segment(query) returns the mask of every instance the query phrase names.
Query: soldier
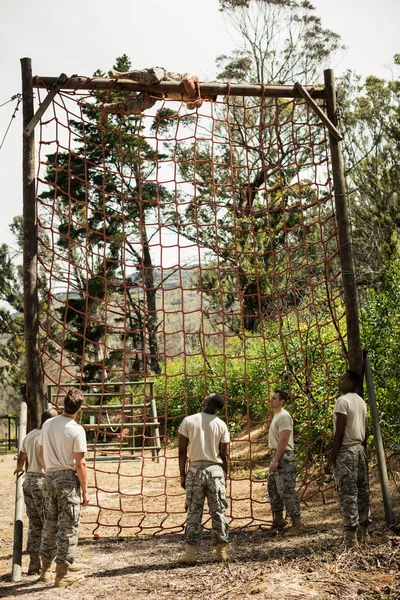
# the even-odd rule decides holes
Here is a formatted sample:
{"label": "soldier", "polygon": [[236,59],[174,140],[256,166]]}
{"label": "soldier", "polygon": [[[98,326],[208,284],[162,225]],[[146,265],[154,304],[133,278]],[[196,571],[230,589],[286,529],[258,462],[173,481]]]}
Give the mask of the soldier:
{"label": "soldier", "polygon": [[283,407],[288,399],[288,394],[278,389],[272,393],[268,404],[275,413],[269,429],[269,446],[271,453],[272,461],[269,468],[268,485],[268,493],[273,515],[273,527],[282,528],[288,523],[283,517],[283,509],[285,508],[292,521],[291,533],[300,534],[301,526],[300,505],[298,496],[296,492],[296,458],[294,452],[293,429],[293,420],[291,416]]}
{"label": "soldier", "polygon": [[77,545],[82,489],[82,503],[85,507],[89,502],[87,486],[87,470],[84,455],[87,449],[85,432],[82,426],[75,422],[84,398],[83,393],[77,389],[71,389],[64,398],[64,410],[62,414],[45,423],[42,429],[39,441],[42,462],[46,472],[43,488],[43,494],[45,505],[45,519],[40,550],[42,565],[40,581],[49,582],[51,562],[55,557],[56,565],[55,587],[65,587],[76,582],[77,578],[67,572],[77,570],[73,565]]}
{"label": "soldier", "polygon": [[147,86],[158,83],[162,81],[169,82],[183,83],[184,88],[184,92],[158,93],[153,93],[149,94],[142,92],[131,98],[119,102],[107,103],[102,106],[102,110],[103,120],[105,121],[108,113],[114,113],[123,112],[127,114],[140,114],[145,110],[152,107],[156,102],[165,98],[178,101],[184,101],[190,111],[191,110],[201,107],[203,100],[207,100],[216,101],[217,96],[205,95],[201,98],[197,75],[189,73],[182,74],[180,73],[170,72],[161,67],[155,67],[138,70],[133,70],[125,72],[120,72],[112,69],[109,73],[109,77],[117,79],[128,79]]}
{"label": "soldier", "polygon": [[18,456],[17,464],[14,474],[21,475],[24,471],[24,465],[26,465],[26,474],[23,486],[24,499],[28,518],[28,531],[26,552],[30,555],[30,560],[28,568],[28,575],[40,573],[40,549],[41,537],[44,521],[44,507],[42,490],[44,477],[39,451],[38,441],[43,424],[50,418],[57,416],[57,412],[54,408],[42,412],[40,427],[31,431],[23,440],[20,452]]}
{"label": "soldier", "polygon": [[[226,479],[228,475],[229,444],[230,440],[227,426],[215,413],[224,407],[224,396],[214,393],[205,398],[202,404],[202,412],[187,417],[183,420],[179,429],[179,457],[180,479],[182,488],[186,490],[186,499],[185,508],[187,512],[187,519],[185,535],[186,545],[186,551],[179,557],[179,562],[191,565],[197,564],[197,547],[201,536],[204,501],[206,496],[212,521],[212,534],[216,544],[216,558],[220,561],[227,561],[228,526],[225,511],[227,506],[226,493]],[[187,472],[186,467],[187,459],[189,464]]]}
{"label": "soldier", "polygon": [[330,473],[333,467],[339,501],[344,523],[344,540],[346,547],[351,548],[357,546],[357,531],[359,527],[360,541],[369,542],[368,527],[370,523],[370,497],[368,477],[368,469],[365,451],[365,431],[366,405],[364,401],[356,392],[360,384],[360,376],[356,371],[346,370],[339,380],[338,388],[343,395],[336,400],[333,413],[334,425],[334,436],[333,445],[329,460],[325,468],[326,475]]}

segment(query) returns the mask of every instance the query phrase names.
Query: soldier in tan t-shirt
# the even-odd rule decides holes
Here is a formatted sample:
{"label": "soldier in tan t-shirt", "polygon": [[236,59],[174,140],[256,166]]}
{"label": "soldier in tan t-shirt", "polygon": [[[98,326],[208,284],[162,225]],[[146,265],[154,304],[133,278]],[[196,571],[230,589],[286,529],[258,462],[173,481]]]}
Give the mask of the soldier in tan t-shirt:
{"label": "soldier in tan t-shirt", "polygon": [[291,532],[296,534],[301,532],[300,504],[296,489],[296,458],[294,453],[293,430],[293,420],[288,411],[283,408],[288,398],[287,392],[277,389],[272,394],[269,401],[270,408],[275,412],[269,430],[269,447],[272,459],[269,469],[267,485],[273,518],[273,527],[282,528],[287,524],[283,517],[284,507],[292,522]]}
{"label": "soldier in tan t-shirt", "polygon": [[216,544],[216,556],[218,561],[227,561],[228,525],[225,513],[227,505],[225,485],[228,469],[229,445],[230,439],[227,424],[214,414],[224,407],[224,396],[215,393],[206,397],[202,404],[202,412],[187,417],[183,420],[179,429],[179,462],[181,485],[186,491],[186,499],[185,508],[187,512],[187,518],[185,534],[186,544],[186,551],[180,556],[179,561],[193,566],[197,560],[197,548],[201,535],[203,510],[205,498],[207,499],[212,521],[212,534]]}
{"label": "soldier in tan t-shirt", "polygon": [[334,436],[333,445],[330,457],[325,469],[328,475],[334,467],[335,480],[344,523],[344,540],[347,547],[357,546],[357,529],[359,532],[359,540],[365,542],[369,541],[368,528],[370,521],[370,497],[368,477],[368,469],[365,451],[365,431],[366,405],[364,401],[356,392],[360,384],[360,377],[358,373],[348,369],[340,378],[338,386],[339,390],[342,394],[335,402],[333,418],[334,422]]}
{"label": "soldier in tan t-shirt", "polygon": [[42,533],[45,518],[44,511],[43,486],[44,476],[41,463],[38,442],[43,424],[49,419],[58,415],[56,409],[49,409],[42,413],[40,427],[29,432],[22,442],[21,449],[19,454],[16,468],[14,474],[22,475],[25,465],[26,475],[23,484],[23,488],[24,498],[28,520],[28,531],[26,551],[30,558],[28,569],[28,575],[39,573],[41,566],[39,553]]}

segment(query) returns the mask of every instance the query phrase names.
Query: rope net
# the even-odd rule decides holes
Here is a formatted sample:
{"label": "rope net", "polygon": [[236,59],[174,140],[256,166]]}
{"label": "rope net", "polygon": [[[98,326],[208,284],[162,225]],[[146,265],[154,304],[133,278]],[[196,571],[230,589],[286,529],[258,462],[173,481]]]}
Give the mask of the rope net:
{"label": "rope net", "polygon": [[[138,115],[112,114],[102,119],[101,105],[128,97],[121,92],[61,91],[54,99],[39,126],[38,190],[37,195],[41,347],[42,365],[50,401],[58,406],[71,385],[79,387],[87,394],[80,418],[88,433],[88,461],[92,506],[82,514],[84,524],[96,535],[136,534],[181,531],[185,522],[184,492],[179,485],[177,437],[179,425],[184,416],[198,411],[205,394],[222,392],[227,400],[223,415],[232,434],[228,514],[232,528],[261,526],[272,521],[266,494],[269,412],[268,397],[276,387],[290,392],[289,410],[294,417],[299,491],[303,503],[320,502],[331,485],[321,474],[322,456],[331,437],[331,415],[338,376],[346,365],[344,312],[326,129],[303,99],[223,97],[190,111],[184,102],[159,97],[154,106]],[[40,104],[47,92],[38,90]]]}

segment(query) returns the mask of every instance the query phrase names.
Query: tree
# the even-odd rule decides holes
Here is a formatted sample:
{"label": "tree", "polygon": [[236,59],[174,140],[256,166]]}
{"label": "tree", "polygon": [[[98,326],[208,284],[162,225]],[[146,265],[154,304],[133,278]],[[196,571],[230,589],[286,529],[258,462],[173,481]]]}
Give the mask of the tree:
{"label": "tree", "polygon": [[386,81],[373,76],[367,77],[364,83],[360,79],[349,72],[343,79],[339,88],[341,110],[345,144],[345,157],[349,187],[349,202],[352,224],[353,247],[355,256],[357,284],[361,290],[371,287],[376,288],[385,288],[387,284],[386,275],[387,269],[400,255],[400,204],[399,200],[400,172],[400,81]]}
{"label": "tree", "polygon": [[[217,144],[199,141],[173,148],[183,180],[193,182],[193,190],[180,196],[183,206],[175,229],[200,246],[210,250],[209,267],[202,278],[201,288],[209,293],[210,313],[222,312],[226,324],[235,331],[256,331],[265,316],[276,315],[282,307],[277,307],[276,296],[282,292],[283,303],[292,306],[308,278],[305,257],[298,252],[292,268],[296,272],[297,282],[292,286],[288,285],[289,269],[283,264],[285,247],[297,247],[306,235],[315,244],[318,236],[317,213],[322,219],[323,205],[329,193],[328,186],[315,186],[317,165],[324,162],[321,128],[313,127],[312,139],[308,128],[301,125],[314,118],[303,104],[296,116],[293,101],[267,99],[230,98],[218,107],[212,133]],[[221,9],[238,34],[238,48],[230,55],[218,57],[219,79],[244,82],[283,83],[298,81],[315,83],[331,53],[339,48],[339,36],[323,28],[310,3],[287,0],[228,0],[221,2]],[[273,281],[273,273],[284,272],[279,281]],[[310,176],[310,169],[301,165],[313,165],[314,173]],[[239,295],[241,305],[236,304]]]}
{"label": "tree", "polygon": [[15,217],[10,229],[16,236],[18,244],[16,251],[4,244],[0,245],[0,298],[1,302],[0,311],[0,372],[1,378],[0,393],[2,412],[14,412],[17,408],[16,402],[20,395],[19,388],[24,379],[24,344],[23,311],[22,280],[21,268],[15,264],[15,259],[21,251],[21,239],[22,221],[20,217]]}
{"label": "tree", "polygon": [[[99,106],[106,99],[106,93],[99,92],[94,95],[95,103],[82,105],[83,120],[70,119],[69,126],[75,137],[75,147],[68,151],[59,151],[47,157],[46,189],[40,196],[51,207],[46,220],[57,218],[57,243],[62,259],[56,268],[58,281],[69,285],[67,301],[58,309],[60,322],[64,322],[66,327],[64,346],[76,365],[82,364],[81,377],[85,380],[108,378],[123,370],[132,378],[141,377],[149,371],[160,373],[157,337],[158,328],[156,302],[157,287],[150,249],[150,235],[155,235],[149,227],[148,222],[169,197],[168,189],[156,182],[157,161],[163,158],[146,140],[140,118],[135,116],[123,117],[114,114],[106,125],[102,127]],[[120,71],[130,70],[130,60],[124,55],[117,59],[114,68]],[[113,100],[119,97],[114,92]],[[99,70],[95,75],[103,75]]]}

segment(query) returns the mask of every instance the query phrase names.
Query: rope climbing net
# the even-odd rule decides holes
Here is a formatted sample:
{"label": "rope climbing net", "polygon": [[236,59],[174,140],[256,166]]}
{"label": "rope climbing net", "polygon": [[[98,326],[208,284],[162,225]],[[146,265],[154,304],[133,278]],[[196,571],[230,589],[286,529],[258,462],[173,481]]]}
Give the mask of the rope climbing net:
{"label": "rope climbing net", "polygon": [[[83,522],[97,534],[180,532],[185,519],[183,491],[179,486],[177,438],[179,425],[184,416],[199,411],[202,398],[212,392],[222,392],[227,400],[223,415],[232,434],[228,513],[232,527],[259,526],[271,520],[266,493],[268,410],[268,397],[276,387],[289,392],[299,470],[298,483],[302,502],[322,500],[330,484],[321,476],[320,463],[331,435],[331,412],[338,376],[346,363],[344,310],[326,128],[306,101],[300,98],[266,97],[261,86],[261,97],[220,96],[191,111],[183,102],[158,97],[154,107],[137,115],[102,113],[102,105],[126,98],[120,91],[60,90],[38,126],[39,149],[37,197],[41,351],[42,366],[51,401],[57,405],[72,384],[84,389],[87,398],[80,418],[87,430],[92,505],[83,516]],[[47,93],[38,89],[39,105]]]}

